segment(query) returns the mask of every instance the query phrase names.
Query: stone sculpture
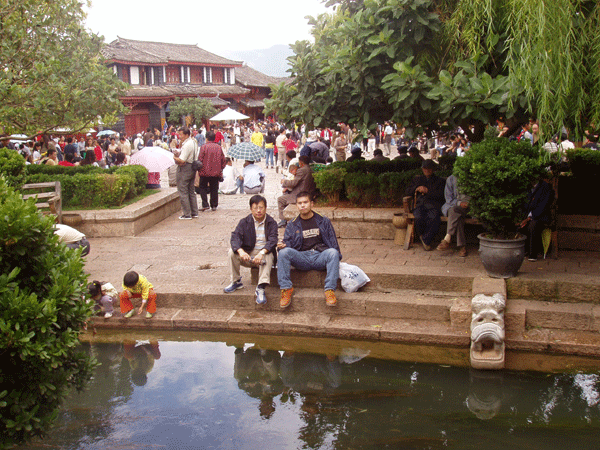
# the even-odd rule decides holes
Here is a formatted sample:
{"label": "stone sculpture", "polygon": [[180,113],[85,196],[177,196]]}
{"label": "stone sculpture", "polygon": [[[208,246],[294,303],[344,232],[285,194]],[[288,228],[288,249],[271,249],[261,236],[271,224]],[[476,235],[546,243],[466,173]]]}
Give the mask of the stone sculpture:
{"label": "stone sculpture", "polygon": [[491,296],[482,294],[477,295],[472,299],[471,344],[470,351],[471,367],[478,369],[500,369],[504,368],[505,356],[505,345],[504,312],[506,300],[504,295],[498,293]]}

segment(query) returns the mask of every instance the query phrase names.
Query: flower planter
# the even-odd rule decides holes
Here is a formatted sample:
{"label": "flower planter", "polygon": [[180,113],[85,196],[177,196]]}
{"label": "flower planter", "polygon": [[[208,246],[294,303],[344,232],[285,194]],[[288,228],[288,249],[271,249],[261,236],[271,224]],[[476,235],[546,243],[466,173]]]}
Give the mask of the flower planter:
{"label": "flower planter", "polygon": [[479,253],[483,265],[489,276],[493,278],[511,278],[516,276],[524,260],[526,236],[521,236],[516,239],[507,240],[486,238],[484,234],[479,234],[478,236],[480,243]]}

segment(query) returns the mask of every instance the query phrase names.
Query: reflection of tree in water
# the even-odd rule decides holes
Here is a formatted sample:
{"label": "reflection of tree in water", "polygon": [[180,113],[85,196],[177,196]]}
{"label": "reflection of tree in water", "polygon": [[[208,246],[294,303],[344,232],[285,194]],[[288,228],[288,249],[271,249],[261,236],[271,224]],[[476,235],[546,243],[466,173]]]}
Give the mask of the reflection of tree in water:
{"label": "reflection of tree in water", "polygon": [[[73,443],[78,448],[106,438],[113,432],[114,428],[119,422],[114,420],[114,411],[129,401],[134,391],[133,383],[140,382],[152,368],[155,354],[159,357],[158,342],[136,346],[134,341],[127,341],[123,343],[83,343],[82,348],[96,358],[99,364],[85,391],[69,395],[61,407],[56,425],[50,436],[41,441],[32,443],[28,448],[65,448],[66,443]],[[152,362],[147,356],[148,352],[153,355]]]}
{"label": "reflection of tree in water", "polygon": [[234,377],[238,382],[238,387],[243,390],[251,397],[260,399],[259,410],[261,418],[269,419],[275,411],[274,397],[278,395],[282,392],[282,385],[279,373],[281,356],[278,351],[260,349],[253,347],[245,350],[242,348],[236,348],[235,352],[234,373]]}

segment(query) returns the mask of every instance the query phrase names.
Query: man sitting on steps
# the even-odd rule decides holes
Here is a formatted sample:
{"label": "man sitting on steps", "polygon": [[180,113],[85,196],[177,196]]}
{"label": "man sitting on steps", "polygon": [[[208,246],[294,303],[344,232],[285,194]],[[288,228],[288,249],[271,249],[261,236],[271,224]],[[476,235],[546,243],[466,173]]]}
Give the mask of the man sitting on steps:
{"label": "man sitting on steps", "polygon": [[324,293],[327,306],[334,307],[337,303],[335,292],[339,275],[339,263],[341,259],[341,254],[334,229],[330,220],[312,210],[313,204],[310,192],[300,192],[296,198],[296,205],[300,214],[286,226],[283,242],[279,243],[276,247],[279,249],[277,271],[279,285],[281,289],[280,307],[284,309],[290,305],[294,289],[290,277],[291,266],[303,271],[314,270],[326,270]]}
{"label": "man sitting on steps", "polygon": [[251,213],[240,221],[231,236],[231,247],[228,254],[228,259],[231,276],[231,283],[224,289],[224,293],[230,293],[243,288],[240,273],[240,265],[259,268],[259,278],[257,287],[255,291],[255,300],[257,304],[262,305],[267,301],[264,290],[270,282],[271,269],[275,261],[275,250],[278,238],[277,225],[275,220],[267,213],[267,201],[262,195],[253,195],[249,200]]}

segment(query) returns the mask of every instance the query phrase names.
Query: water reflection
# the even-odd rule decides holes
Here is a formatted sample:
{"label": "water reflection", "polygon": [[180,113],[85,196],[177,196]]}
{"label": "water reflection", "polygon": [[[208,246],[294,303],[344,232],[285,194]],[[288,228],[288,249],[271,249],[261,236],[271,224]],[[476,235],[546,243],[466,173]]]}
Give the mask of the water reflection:
{"label": "water reflection", "polygon": [[123,357],[129,364],[131,372],[131,381],[137,386],[144,386],[147,382],[147,376],[154,366],[154,362],[161,357],[158,341],[154,340],[149,342],[137,342],[133,340],[127,340],[123,342]]}
{"label": "water reflection", "polygon": [[121,342],[87,344],[85,348],[101,362],[87,392],[70,396],[62,408],[56,428],[44,441],[23,448],[88,449],[254,449],[258,448],[357,449],[399,448],[406,449],[459,449],[550,448],[598,449],[600,443],[600,411],[599,378],[597,374],[543,374],[531,372],[483,372],[444,365],[391,361],[373,358],[369,351],[359,347],[328,347],[328,353],[304,352],[286,345],[285,349],[268,348],[255,342],[178,342],[126,339]]}

